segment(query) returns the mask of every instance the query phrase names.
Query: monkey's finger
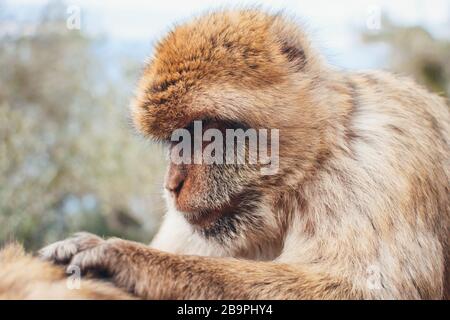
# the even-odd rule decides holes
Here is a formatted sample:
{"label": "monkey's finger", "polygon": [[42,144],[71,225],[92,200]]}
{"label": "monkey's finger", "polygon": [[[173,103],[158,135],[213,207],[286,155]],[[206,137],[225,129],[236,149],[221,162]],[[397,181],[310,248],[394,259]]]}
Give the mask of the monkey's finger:
{"label": "monkey's finger", "polygon": [[97,236],[88,233],[82,232],[83,233],[78,233],[71,237],[65,240],[59,241],[45,247],[38,252],[38,254],[42,259],[64,264],[70,261],[74,255],[80,252],[96,246],[100,244],[104,240]]}
{"label": "monkey's finger", "polygon": [[72,238],[71,238],[75,243],[79,252],[82,251],[95,247],[104,242],[104,239],[96,235],[86,232],[79,232],[75,234],[74,234]]}
{"label": "monkey's finger", "polygon": [[67,269],[72,269],[77,266],[82,273],[93,272],[110,272],[109,268],[108,253],[107,253],[109,245],[106,242],[98,246],[82,251],[74,255],[69,264]]}
{"label": "monkey's finger", "polygon": [[62,240],[49,245],[39,250],[38,254],[41,259],[51,261],[58,263],[67,263],[72,257],[72,256],[76,254],[78,250],[76,245],[73,241],[67,240]]}

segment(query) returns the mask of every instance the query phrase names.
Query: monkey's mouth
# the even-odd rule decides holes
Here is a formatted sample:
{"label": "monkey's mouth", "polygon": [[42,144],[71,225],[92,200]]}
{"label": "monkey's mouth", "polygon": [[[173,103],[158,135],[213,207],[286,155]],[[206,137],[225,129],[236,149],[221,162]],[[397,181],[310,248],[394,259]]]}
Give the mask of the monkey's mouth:
{"label": "monkey's mouth", "polygon": [[255,210],[259,201],[260,197],[259,193],[255,192],[246,191],[230,197],[232,199],[217,208],[211,209],[203,209],[192,212],[185,212],[183,213],[186,220],[192,225],[202,229],[210,227],[220,220],[246,212]]}
{"label": "monkey's mouth", "polygon": [[233,200],[228,203],[223,204],[217,208],[211,209],[201,209],[194,212],[183,212],[186,219],[190,224],[200,228],[206,228],[212,225],[221,218],[227,216],[233,215],[238,212],[239,204],[239,200]]}

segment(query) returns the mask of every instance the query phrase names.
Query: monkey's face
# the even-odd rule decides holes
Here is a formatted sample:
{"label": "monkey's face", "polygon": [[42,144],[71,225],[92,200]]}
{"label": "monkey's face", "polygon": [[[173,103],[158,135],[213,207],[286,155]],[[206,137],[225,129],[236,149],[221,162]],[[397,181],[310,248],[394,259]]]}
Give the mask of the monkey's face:
{"label": "monkey's face", "polygon": [[[238,150],[239,145],[227,145],[227,133],[246,129],[243,125],[234,123],[217,121],[202,121],[201,131],[194,133],[193,124],[184,129],[191,141],[170,142],[169,151],[170,158],[165,184],[165,188],[168,194],[168,199],[178,211],[182,213],[191,224],[204,228],[210,227],[224,217],[230,217],[256,206],[259,198],[257,188],[260,181],[259,164],[250,162],[248,150],[249,144],[243,144],[244,150]],[[209,131],[216,134],[212,141],[204,141]],[[232,153],[234,158],[232,162],[226,157]],[[200,138],[194,135],[201,133]],[[240,155],[244,156],[238,161]],[[198,144],[194,140],[198,138]],[[184,158],[176,158],[180,155]]]}

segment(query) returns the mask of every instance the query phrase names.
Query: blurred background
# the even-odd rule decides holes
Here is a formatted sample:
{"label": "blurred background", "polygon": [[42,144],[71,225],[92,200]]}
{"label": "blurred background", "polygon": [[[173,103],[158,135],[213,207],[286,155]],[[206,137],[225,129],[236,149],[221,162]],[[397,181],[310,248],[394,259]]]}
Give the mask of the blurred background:
{"label": "blurred background", "polygon": [[431,90],[448,98],[450,94],[450,0],[413,1],[409,0],[383,1],[332,0],[258,1],[211,1],[189,0],[142,1],[132,0],[87,1],[0,0],[0,245],[16,239],[32,250],[81,230],[107,236],[113,235],[146,242],[150,241],[158,227],[165,209],[161,189],[164,172],[165,154],[162,147],[145,140],[134,133],[128,118],[128,104],[146,57],[151,55],[153,44],[175,24],[214,8],[258,4],[269,11],[283,9],[288,14],[296,16],[331,64],[344,70],[381,68],[412,76]]}

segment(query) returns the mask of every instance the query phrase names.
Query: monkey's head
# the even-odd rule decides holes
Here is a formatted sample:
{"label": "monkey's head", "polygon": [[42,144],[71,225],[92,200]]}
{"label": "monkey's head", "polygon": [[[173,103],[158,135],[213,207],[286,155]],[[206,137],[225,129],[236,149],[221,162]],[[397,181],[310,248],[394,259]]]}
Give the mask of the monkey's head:
{"label": "monkey's head", "polygon": [[[166,180],[166,188],[171,202],[191,223],[207,234],[219,233],[221,228],[227,228],[227,232],[237,232],[231,222],[249,218],[256,228],[265,228],[255,217],[261,213],[269,198],[267,194],[276,194],[298,182],[312,164],[312,160],[320,147],[321,133],[316,118],[320,118],[314,104],[315,95],[311,94],[322,66],[301,30],[292,22],[280,15],[271,15],[252,10],[238,11],[224,11],[204,16],[177,27],[158,43],[153,56],[143,72],[135,99],[132,104],[132,115],[136,128],[145,135],[169,144],[172,150],[175,146],[172,137],[179,129],[194,134],[196,121],[202,121],[201,133],[214,129],[226,136],[227,129],[255,129],[258,135],[261,129],[268,129],[268,154],[274,151],[272,129],[279,129],[279,167],[271,174],[262,174],[262,162],[250,163],[248,155],[249,144],[246,143],[245,163],[237,164],[228,163],[218,164],[194,163],[192,155],[190,163],[170,163]],[[204,151],[208,144],[202,141],[200,149]]]}

